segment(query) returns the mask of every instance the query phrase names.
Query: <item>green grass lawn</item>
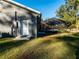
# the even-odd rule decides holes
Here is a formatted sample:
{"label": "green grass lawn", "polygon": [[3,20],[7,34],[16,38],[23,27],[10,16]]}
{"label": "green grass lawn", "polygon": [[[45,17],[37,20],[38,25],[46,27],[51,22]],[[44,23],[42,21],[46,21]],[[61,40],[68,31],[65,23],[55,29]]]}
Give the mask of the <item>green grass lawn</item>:
{"label": "green grass lawn", "polygon": [[6,38],[0,39],[0,59],[79,59],[78,55],[79,55],[78,51],[79,49],[79,44],[78,46],[79,40],[79,33],[65,33],[67,34],[64,33],[62,34],[52,35],[44,37],[34,39],[29,41],[23,40],[12,40],[15,38]]}

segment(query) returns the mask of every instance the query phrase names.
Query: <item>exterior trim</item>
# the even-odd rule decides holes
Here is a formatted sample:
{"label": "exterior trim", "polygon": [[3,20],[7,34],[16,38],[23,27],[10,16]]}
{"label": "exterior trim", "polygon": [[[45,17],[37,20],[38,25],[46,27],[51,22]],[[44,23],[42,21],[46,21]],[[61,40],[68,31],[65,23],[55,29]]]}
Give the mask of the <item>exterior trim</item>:
{"label": "exterior trim", "polygon": [[17,2],[10,0],[2,0],[4,1],[14,5],[18,6],[27,10],[36,14],[42,14],[40,12],[29,7],[23,5]]}

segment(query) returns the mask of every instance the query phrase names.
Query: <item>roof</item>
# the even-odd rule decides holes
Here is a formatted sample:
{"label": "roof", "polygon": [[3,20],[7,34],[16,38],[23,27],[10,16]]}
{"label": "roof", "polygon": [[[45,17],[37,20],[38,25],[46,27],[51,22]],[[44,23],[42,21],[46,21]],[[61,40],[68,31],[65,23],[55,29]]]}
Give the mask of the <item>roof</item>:
{"label": "roof", "polygon": [[12,0],[2,0],[9,3],[10,3],[14,5],[16,5],[25,9],[29,11],[33,12],[37,14],[42,14],[40,12],[31,8],[27,6],[25,6],[19,3]]}

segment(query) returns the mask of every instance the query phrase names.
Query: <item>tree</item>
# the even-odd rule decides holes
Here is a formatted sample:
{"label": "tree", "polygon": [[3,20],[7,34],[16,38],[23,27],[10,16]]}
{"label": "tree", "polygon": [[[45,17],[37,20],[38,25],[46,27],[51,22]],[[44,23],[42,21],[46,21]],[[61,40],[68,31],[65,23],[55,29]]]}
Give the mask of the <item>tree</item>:
{"label": "tree", "polygon": [[78,14],[79,8],[79,0],[65,0],[65,4],[63,5],[61,5],[61,6],[57,12],[57,15],[58,17],[66,22],[66,25],[68,25],[68,27],[74,24],[75,25],[78,27],[77,25],[79,20],[78,19],[77,12]]}

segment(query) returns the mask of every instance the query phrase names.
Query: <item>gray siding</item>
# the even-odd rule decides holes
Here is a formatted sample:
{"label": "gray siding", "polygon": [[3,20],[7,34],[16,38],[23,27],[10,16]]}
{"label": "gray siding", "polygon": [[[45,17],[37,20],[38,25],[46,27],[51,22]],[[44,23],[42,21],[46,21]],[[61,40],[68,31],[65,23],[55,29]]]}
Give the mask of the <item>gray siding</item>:
{"label": "gray siding", "polygon": [[[4,33],[2,32],[9,33],[12,35],[12,31],[11,33],[13,22],[15,19],[15,10],[17,12],[17,16],[18,24],[19,28],[18,26],[18,32],[17,30],[18,34],[18,35],[22,35],[26,32],[28,34],[33,35],[37,35],[37,20],[36,16],[38,15],[34,14],[33,13],[21,8],[21,7],[16,6],[3,1],[0,1],[0,32]],[[24,31],[23,29],[24,27],[29,29],[26,31],[27,30]],[[23,25],[24,25],[24,26],[23,27]]]}

